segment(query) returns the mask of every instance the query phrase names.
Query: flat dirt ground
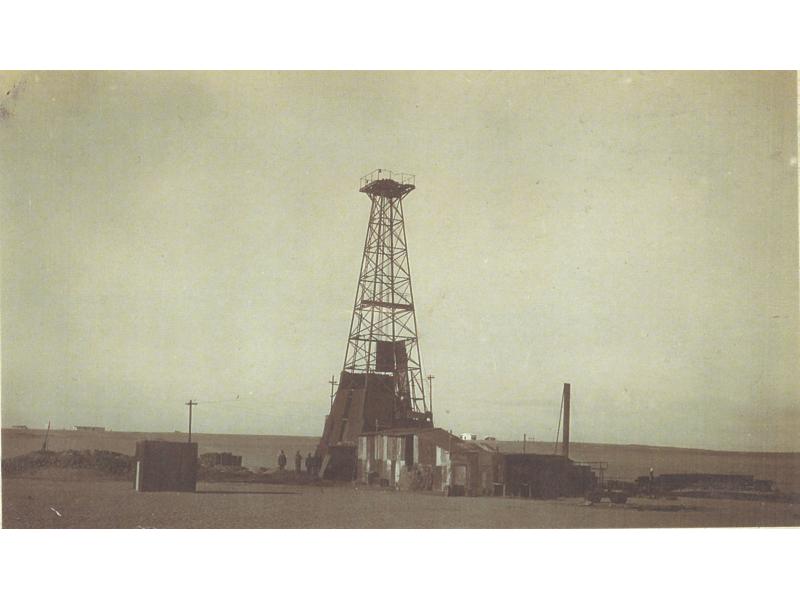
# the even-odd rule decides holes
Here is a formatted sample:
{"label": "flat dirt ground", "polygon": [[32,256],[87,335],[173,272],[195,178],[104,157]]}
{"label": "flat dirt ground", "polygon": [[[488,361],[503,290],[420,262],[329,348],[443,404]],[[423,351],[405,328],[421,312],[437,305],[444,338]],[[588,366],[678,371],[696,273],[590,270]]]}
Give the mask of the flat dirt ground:
{"label": "flat dirt ground", "polygon": [[200,483],[196,493],[136,493],[130,482],[99,479],[88,472],[60,470],[39,473],[34,476],[4,478],[2,491],[3,527],[8,528],[574,528],[800,526],[800,505],[749,501],[692,499],[658,500],[632,498],[626,505],[600,504],[586,507],[581,499],[537,500],[509,498],[448,498],[438,494],[405,492],[359,487],[349,484],[337,486],[292,486],[257,484]]}

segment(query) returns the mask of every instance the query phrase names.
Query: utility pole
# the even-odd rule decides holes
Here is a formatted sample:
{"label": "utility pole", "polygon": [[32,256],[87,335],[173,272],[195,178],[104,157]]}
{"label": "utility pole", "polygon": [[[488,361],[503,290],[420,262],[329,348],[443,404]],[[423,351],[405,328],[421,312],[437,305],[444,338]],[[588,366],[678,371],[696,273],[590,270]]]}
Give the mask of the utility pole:
{"label": "utility pole", "polygon": [[431,420],[431,425],[433,425],[433,406],[432,385],[432,381],[436,377],[430,373],[427,378],[429,385],[429,398],[430,402]]}
{"label": "utility pole", "polygon": [[527,438],[526,434],[523,434],[523,444],[522,453],[525,454],[526,454],[526,446]]}
{"label": "utility pole", "polygon": [[186,404],[189,408],[189,416],[188,439],[188,443],[191,443],[192,423],[192,408],[198,404],[198,403],[193,400],[189,400]]}
{"label": "utility pole", "polygon": [[335,386],[337,383],[336,379],[335,381],[335,376],[332,376],[330,381],[327,383],[331,383],[331,388],[330,403],[331,409],[334,400],[335,390]]}
{"label": "utility pole", "polygon": [[568,458],[569,454],[570,434],[570,405],[571,387],[570,383],[564,383],[562,395],[563,411],[563,432],[562,455]]}
{"label": "utility pole", "polygon": [[47,450],[47,446],[50,428],[51,428],[51,424],[50,420],[48,420],[48,424],[44,439],[42,448],[42,452],[46,452]]}

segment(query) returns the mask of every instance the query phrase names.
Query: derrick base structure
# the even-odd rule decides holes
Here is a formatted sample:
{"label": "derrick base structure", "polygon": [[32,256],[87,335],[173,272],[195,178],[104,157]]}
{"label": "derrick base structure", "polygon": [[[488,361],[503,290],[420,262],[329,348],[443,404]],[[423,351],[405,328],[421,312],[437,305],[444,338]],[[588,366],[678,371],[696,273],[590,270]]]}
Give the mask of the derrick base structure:
{"label": "derrick base structure", "polygon": [[430,415],[412,413],[404,417],[397,416],[395,412],[397,404],[394,379],[391,375],[374,373],[368,374],[350,373],[342,370],[330,414],[326,418],[323,434],[317,452],[327,459],[322,473],[327,479],[350,480],[355,478],[357,439],[363,434],[398,428],[424,429],[432,427]]}

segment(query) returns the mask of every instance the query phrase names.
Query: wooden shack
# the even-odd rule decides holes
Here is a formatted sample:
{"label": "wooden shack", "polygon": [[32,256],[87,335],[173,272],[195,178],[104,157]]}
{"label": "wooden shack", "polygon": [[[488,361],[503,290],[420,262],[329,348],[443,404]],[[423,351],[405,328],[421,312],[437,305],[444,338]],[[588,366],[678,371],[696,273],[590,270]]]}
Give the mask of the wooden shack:
{"label": "wooden shack", "polygon": [[134,480],[134,488],[138,491],[144,492],[155,491],[195,491],[197,478],[197,462],[198,448],[197,443],[172,442],[157,440],[144,440],[136,443],[136,460]]}
{"label": "wooden shack", "polygon": [[499,454],[492,445],[480,442],[467,442],[439,428],[422,429],[396,429],[365,433],[358,437],[356,478],[358,482],[394,487],[400,489],[437,491],[451,495],[488,495],[492,493],[492,477]]}
{"label": "wooden shack", "polygon": [[552,498],[568,496],[581,496],[596,486],[596,477],[590,466],[578,464],[562,455],[532,454],[504,454],[498,463],[494,478],[498,485],[495,490],[495,494],[539,498]]}

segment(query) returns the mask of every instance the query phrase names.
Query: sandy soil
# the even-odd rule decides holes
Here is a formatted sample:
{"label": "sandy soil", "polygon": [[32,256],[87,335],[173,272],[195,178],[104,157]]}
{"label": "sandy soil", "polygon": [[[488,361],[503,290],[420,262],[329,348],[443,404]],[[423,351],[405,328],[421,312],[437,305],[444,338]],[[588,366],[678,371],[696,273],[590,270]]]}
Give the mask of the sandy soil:
{"label": "sandy soil", "polygon": [[449,498],[434,494],[409,493],[347,485],[331,487],[200,483],[197,493],[136,493],[130,482],[88,477],[70,470],[41,473],[33,477],[3,478],[3,527],[10,528],[435,528],[603,528],[761,526],[800,526],[800,505],[746,501],[689,499],[669,500],[632,499],[624,506],[605,504],[586,506],[579,498],[548,501],[505,498]]}

